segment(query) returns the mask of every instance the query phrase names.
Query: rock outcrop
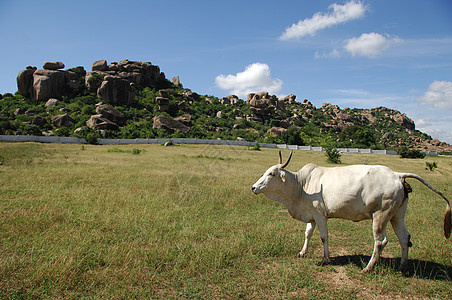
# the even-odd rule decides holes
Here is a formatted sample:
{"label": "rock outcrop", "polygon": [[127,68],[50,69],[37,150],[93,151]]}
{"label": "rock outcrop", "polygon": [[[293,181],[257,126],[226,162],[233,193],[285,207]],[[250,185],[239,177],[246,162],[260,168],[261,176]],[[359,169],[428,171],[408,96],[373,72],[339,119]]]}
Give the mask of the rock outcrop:
{"label": "rock outcrop", "polygon": [[65,67],[63,62],[44,62],[42,71],[30,66],[18,73],[17,80],[18,90],[20,94],[29,99],[35,99],[39,101],[46,101],[51,98],[61,99],[64,95],[70,97],[74,95],[79,91],[80,87],[85,87],[91,92],[97,93],[98,97],[102,102],[109,103],[116,105],[130,105],[135,97],[135,86],[140,88],[151,87],[158,87],[165,84],[166,80],[164,73],[160,72],[160,68],[148,62],[143,62],[123,60],[118,63],[113,61],[109,66],[106,60],[100,60],[92,63],[92,72],[86,73],[83,67],[78,67],[66,70],[60,70]]}
{"label": "rock outcrop", "polygon": [[262,92],[258,93],[254,93],[248,94],[247,98],[247,102],[248,102],[252,109],[252,115],[250,119],[251,120],[262,124],[266,121],[272,119],[275,114],[278,110],[284,110],[284,106],[282,102],[280,103],[275,95],[271,95],[267,92]]}

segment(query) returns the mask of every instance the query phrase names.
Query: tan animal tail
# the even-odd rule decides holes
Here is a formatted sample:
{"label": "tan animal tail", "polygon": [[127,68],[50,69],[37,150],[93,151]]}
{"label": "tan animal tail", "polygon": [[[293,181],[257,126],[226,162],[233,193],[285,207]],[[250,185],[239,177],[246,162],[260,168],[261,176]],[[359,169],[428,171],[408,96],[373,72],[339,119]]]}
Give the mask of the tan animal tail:
{"label": "tan animal tail", "polygon": [[444,218],[444,233],[446,238],[449,238],[451,234],[452,223],[451,214],[451,208],[449,200],[439,191],[437,190],[428,183],[421,177],[415,174],[409,173],[398,173],[401,179],[409,178],[413,178],[418,180],[421,182],[430,189],[442,197],[446,202],[446,210]]}

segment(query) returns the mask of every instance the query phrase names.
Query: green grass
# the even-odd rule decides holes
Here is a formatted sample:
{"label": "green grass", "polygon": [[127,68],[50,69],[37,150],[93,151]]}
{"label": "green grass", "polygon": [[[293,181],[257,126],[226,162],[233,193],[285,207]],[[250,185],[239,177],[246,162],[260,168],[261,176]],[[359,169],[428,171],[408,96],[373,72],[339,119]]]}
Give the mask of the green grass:
{"label": "green grass", "polygon": [[[314,235],[311,250],[306,258],[296,258],[303,242],[305,225],[291,218],[282,205],[251,193],[250,188],[266,169],[278,161],[277,150],[248,151],[246,147],[191,145],[176,147],[161,147],[157,145],[140,145],[140,155],[133,155],[134,145],[109,146],[20,143],[0,143],[0,156],[6,158],[0,166],[0,299],[81,298],[109,299],[114,298],[172,298],[319,299],[393,297],[424,298],[452,298],[452,242],[443,238],[444,201],[417,181],[409,180],[412,187],[406,220],[413,244],[410,253],[412,272],[405,276],[396,271],[400,248],[392,229],[388,230],[389,243],[383,253],[382,261],[373,273],[363,275],[360,271],[371,255],[373,244],[370,221],[356,223],[340,220],[329,220],[330,248],[334,264],[318,267],[323,252],[318,232]],[[432,172],[425,170],[425,160],[403,160],[397,156],[355,154],[342,154],[342,164],[384,164],[398,171],[417,173],[451,199],[452,158],[435,157],[439,167]],[[288,169],[295,171],[310,162],[329,166],[323,153],[296,151]]]}

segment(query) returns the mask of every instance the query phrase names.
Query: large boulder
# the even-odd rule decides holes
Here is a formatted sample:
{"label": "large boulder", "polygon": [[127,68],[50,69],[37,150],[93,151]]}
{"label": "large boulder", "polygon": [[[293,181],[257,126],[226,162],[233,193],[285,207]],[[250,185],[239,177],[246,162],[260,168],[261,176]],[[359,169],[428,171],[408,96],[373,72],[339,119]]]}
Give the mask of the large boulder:
{"label": "large boulder", "polygon": [[33,78],[33,73],[38,69],[35,67],[28,66],[25,70],[20,71],[17,77],[17,82],[18,90],[19,94],[20,94],[26,98],[32,99],[34,97]]}
{"label": "large boulder", "polygon": [[101,117],[109,120],[119,125],[124,125],[126,120],[124,114],[120,112],[114,108],[110,105],[106,104],[102,104],[97,106],[96,111],[97,114],[101,115]]}
{"label": "large boulder", "polygon": [[48,70],[56,70],[63,69],[65,66],[63,62],[44,62],[43,65],[43,69]]}
{"label": "large boulder", "polygon": [[97,93],[98,98],[103,102],[109,103],[115,105],[128,105],[132,104],[135,96],[135,89],[132,87],[130,82],[126,80],[119,77],[113,76],[105,76],[104,80],[100,86]]}
{"label": "large boulder", "polygon": [[107,61],[105,60],[97,60],[99,61],[95,61],[92,65],[92,70],[95,71],[107,71],[108,69]]}
{"label": "large boulder", "polygon": [[63,95],[66,88],[66,79],[64,71],[54,70],[38,70],[33,73],[33,86],[35,93],[35,99],[39,101],[46,100],[50,98],[61,98]]}
{"label": "large boulder", "polygon": [[155,116],[153,120],[153,128],[162,128],[170,132],[179,131],[185,133],[187,133],[190,129],[189,127],[185,125],[181,122],[173,119],[167,116]]}

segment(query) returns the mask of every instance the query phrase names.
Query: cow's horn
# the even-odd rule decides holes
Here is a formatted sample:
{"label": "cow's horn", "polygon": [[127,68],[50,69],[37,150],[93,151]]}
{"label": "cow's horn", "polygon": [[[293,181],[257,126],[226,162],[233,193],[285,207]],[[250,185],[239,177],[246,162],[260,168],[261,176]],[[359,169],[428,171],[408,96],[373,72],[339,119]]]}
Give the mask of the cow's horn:
{"label": "cow's horn", "polygon": [[[281,167],[281,168],[285,168],[289,163],[291,159],[293,153],[293,149],[290,153],[290,154],[287,160]],[[282,161],[281,156],[281,152],[279,152],[280,156],[280,164]]]}
{"label": "cow's horn", "polygon": [[282,158],[281,151],[279,151],[279,160],[278,164],[282,164]]}

